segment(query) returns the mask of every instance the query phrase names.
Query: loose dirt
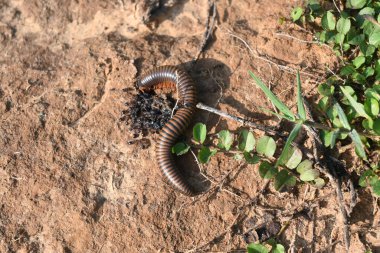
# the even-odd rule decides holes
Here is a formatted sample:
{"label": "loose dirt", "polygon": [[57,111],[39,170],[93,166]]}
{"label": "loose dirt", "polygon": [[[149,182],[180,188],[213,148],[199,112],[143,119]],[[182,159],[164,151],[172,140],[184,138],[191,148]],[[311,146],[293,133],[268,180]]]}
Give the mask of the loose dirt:
{"label": "loose dirt", "polygon": [[[134,85],[136,78],[143,72],[159,65],[178,65],[187,70],[196,82],[201,102],[233,114],[244,116],[260,124],[277,125],[278,119],[257,110],[257,106],[273,106],[252,82],[246,71],[251,70],[263,79],[280,98],[295,109],[295,69],[302,69],[303,92],[310,103],[316,102],[316,86],[326,73],[326,64],[333,70],[338,63],[329,48],[278,35],[284,33],[310,42],[313,35],[297,25],[281,21],[299,1],[230,0],[216,1],[216,25],[210,41],[197,62],[193,61],[202,45],[209,13],[209,3],[205,0],[173,1],[143,1],[121,0],[106,1],[0,0],[0,252],[222,252],[244,250],[248,242],[271,237],[285,228],[277,239],[288,248],[295,248],[297,252],[344,252],[342,220],[331,183],[321,190],[301,184],[288,192],[277,193],[270,184],[261,194],[265,182],[260,178],[257,167],[234,160],[232,156],[219,154],[200,169],[206,177],[200,186],[209,191],[193,199],[179,194],[164,182],[154,160],[154,144],[158,134],[151,133],[137,139],[122,117],[135,94]],[[358,189],[359,200],[350,217],[351,243],[350,252],[363,252],[370,246],[374,252],[380,252],[379,208],[368,189]],[[203,121],[213,133],[226,128],[237,130],[241,128],[238,124],[204,112],[198,112],[194,121]],[[190,182],[199,182],[197,165],[190,154],[178,163],[188,172]],[[343,187],[346,201],[350,199],[347,188]],[[355,173],[355,168],[348,168],[349,173]],[[254,199],[254,204],[244,209]],[[263,133],[255,131],[258,137]]]}

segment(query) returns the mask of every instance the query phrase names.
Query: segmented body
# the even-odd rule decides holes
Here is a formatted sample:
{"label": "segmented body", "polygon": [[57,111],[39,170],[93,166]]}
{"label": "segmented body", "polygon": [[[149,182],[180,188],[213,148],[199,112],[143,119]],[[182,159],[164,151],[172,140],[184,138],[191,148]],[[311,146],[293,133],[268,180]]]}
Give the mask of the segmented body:
{"label": "segmented body", "polygon": [[156,145],[156,157],[158,165],[164,176],[173,187],[183,193],[190,196],[196,194],[196,191],[191,187],[177,168],[174,162],[171,151],[172,146],[176,143],[178,137],[184,133],[188,126],[194,113],[197,100],[197,92],[193,81],[187,73],[173,66],[161,66],[150,71],[141,76],[137,84],[139,88],[154,88],[158,86],[166,87],[170,84],[175,84],[179,98],[179,108],[173,116],[165,125],[160,132],[160,136]]}

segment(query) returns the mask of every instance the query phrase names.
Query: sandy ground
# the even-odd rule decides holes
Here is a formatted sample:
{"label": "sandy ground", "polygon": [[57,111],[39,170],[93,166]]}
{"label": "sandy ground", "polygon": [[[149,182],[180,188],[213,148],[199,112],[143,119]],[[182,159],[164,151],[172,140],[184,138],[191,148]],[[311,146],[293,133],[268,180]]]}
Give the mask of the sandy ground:
{"label": "sandy ground", "polygon": [[[202,167],[202,172],[214,181],[205,183],[210,191],[193,199],[181,195],[164,183],[154,160],[154,143],[157,136],[153,134],[147,136],[152,143],[146,150],[138,143],[129,146],[131,134],[127,125],[120,118],[126,102],[131,99],[135,79],[141,73],[156,66],[170,64],[183,66],[196,81],[202,102],[234,114],[248,117],[256,122],[275,125],[277,119],[258,112],[257,105],[271,107],[270,103],[252,83],[246,71],[251,70],[261,77],[290,106],[295,104],[295,69],[302,69],[305,95],[311,103],[315,102],[317,79],[323,79],[326,65],[336,68],[336,60],[332,52],[327,48],[278,35],[284,33],[306,40],[312,40],[312,34],[290,22],[280,23],[280,17],[288,17],[291,10],[300,1],[228,0],[216,1],[217,12],[215,29],[211,41],[197,63],[192,63],[202,43],[209,12],[207,0],[161,1],[161,8],[156,9],[146,1],[118,0],[104,1],[0,0],[0,252],[206,252],[217,251],[224,252],[245,249],[247,242],[276,234],[281,227],[289,224],[277,239],[288,248],[292,247],[298,252],[344,252],[342,221],[333,188],[328,184],[322,191],[302,184],[287,192],[277,193],[270,184],[264,193],[258,194],[265,182],[258,175],[257,167],[238,161],[227,155],[216,155],[208,165]],[[363,252],[371,247],[374,252],[380,252],[379,208],[367,189],[358,189],[359,200],[350,217],[351,243],[350,252]],[[237,124],[200,111],[195,120],[205,122],[212,132],[228,127],[233,130],[241,128]],[[189,155],[185,164],[192,164],[188,170],[197,171],[197,166]],[[345,199],[349,200],[348,194],[343,186]],[[247,208],[253,198],[256,203]]]}

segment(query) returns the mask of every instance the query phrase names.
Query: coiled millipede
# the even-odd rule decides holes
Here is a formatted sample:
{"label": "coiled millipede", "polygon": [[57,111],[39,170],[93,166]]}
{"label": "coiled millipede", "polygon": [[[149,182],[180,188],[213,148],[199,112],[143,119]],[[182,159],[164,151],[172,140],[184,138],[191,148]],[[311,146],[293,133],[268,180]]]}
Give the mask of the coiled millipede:
{"label": "coiled millipede", "polygon": [[140,77],[137,83],[138,88],[154,88],[158,86],[162,86],[175,85],[178,93],[178,102],[179,108],[174,115],[164,126],[160,132],[159,138],[156,147],[156,158],[159,167],[164,176],[171,185],[182,193],[191,196],[196,194],[196,192],[192,186],[187,182],[181,172],[177,169],[172,156],[171,151],[172,146],[176,143],[178,137],[184,133],[190,123],[197,101],[197,92],[193,81],[187,73],[174,66],[161,66],[149,71]]}

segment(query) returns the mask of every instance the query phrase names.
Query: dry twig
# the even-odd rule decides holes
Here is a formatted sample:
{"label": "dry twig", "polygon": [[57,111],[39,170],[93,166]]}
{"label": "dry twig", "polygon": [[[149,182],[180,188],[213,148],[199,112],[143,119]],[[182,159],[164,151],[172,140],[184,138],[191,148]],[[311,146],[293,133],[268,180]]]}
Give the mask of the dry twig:
{"label": "dry twig", "polygon": [[284,136],[284,134],[274,130],[272,128],[258,124],[255,123],[247,120],[243,118],[231,115],[227,113],[211,107],[206,105],[202,103],[198,103],[196,106],[197,108],[208,111],[223,117],[236,121],[240,123],[245,126],[247,126],[258,129],[272,135],[283,136]]}

